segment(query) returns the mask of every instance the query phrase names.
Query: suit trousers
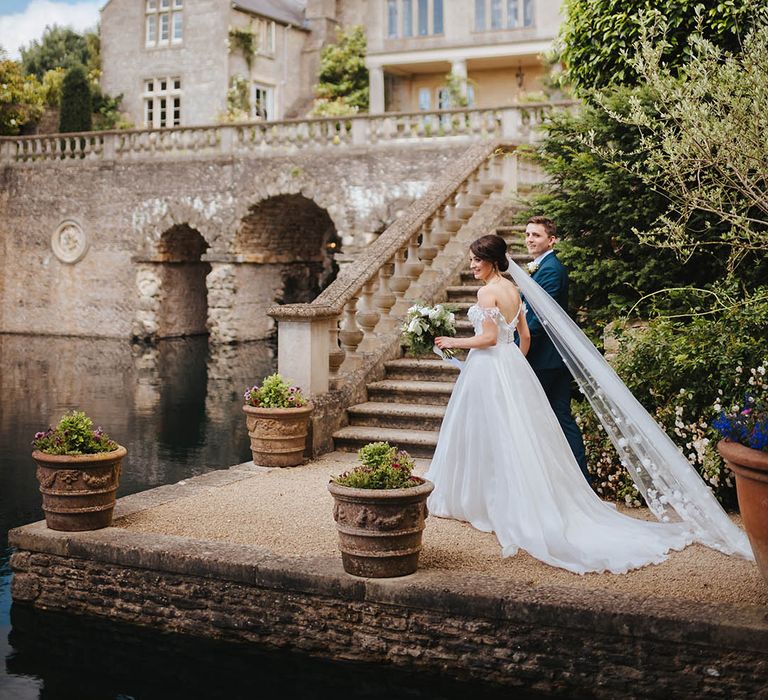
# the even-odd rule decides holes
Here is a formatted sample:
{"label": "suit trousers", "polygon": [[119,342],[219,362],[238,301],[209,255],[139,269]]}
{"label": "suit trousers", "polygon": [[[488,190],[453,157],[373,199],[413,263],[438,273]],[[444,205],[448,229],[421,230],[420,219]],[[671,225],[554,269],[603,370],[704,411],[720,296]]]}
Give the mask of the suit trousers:
{"label": "suit trousers", "polygon": [[566,367],[550,369],[533,369],[541,384],[578,464],[587,481],[590,481],[582,435],[580,430],[573,417],[571,410],[571,376]]}

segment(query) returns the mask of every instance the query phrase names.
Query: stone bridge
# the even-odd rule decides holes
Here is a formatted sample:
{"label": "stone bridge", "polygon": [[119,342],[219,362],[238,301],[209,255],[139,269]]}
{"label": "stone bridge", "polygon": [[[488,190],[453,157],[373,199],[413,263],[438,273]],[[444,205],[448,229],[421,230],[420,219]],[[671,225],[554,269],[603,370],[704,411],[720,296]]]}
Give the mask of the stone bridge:
{"label": "stone bridge", "polygon": [[274,322],[265,311],[275,303],[310,302],[335,276],[340,259],[352,259],[441,177],[441,173],[474,142],[501,138],[517,144],[532,141],[534,128],[551,109],[569,106],[548,103],[503,108],[294,121],[143,131],[0,138],[0,332],[90,336],[154,338],[208,332],[215,343],[263,338],[272,332]]}

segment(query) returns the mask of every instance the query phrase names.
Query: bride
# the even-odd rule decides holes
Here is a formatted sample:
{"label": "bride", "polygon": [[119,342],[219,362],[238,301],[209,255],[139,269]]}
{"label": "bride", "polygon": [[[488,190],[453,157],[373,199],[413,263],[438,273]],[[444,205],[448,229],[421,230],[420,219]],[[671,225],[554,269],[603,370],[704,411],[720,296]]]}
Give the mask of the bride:
{"label": "bride", "polygon": [[[620,573],[667,559],[667,553],[697,541],[729,554],[753,558],[745,534],[732,523],[702,480],[561,308],[506,255],[506,241],[495,234],[476,239],[470,246],[470,269],[484,284],[468,314],[476,332],[472,338],[437,337],[438,349],[461,348],[470,350],[447,407],[434,456],[426,476],[436,484],[427,504],[433,515],[465,521],[481,531],[495,532],[505,557],[522,549],[545,563],[577,573],[604,572]],[[661,522],[648,522],[624,515],[598,498],[584,478],[540,384],[525,357],[531,340],[518,287],[501,275],[510,265],[515,279],[590,401],[652,512]],[[516,330],[520,339],[519,348],[513,340]]]}

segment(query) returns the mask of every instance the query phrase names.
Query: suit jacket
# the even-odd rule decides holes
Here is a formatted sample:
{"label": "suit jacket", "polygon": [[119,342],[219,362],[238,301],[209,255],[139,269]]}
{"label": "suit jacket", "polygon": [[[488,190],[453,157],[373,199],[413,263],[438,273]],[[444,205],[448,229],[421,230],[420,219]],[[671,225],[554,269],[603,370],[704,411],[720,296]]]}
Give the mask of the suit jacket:
{"label": "suit jacket", "polygon": [[[563,361],[533,310],[529,307],[526,313],[526,318],[531,334],[531,343],[527,358],[533,369],[558,369],[566,367]],[[541,262],[539,267],[532,275],[532,279],[536,282],[567,311],[568,305],[568,274],[566,269],[553,252],[547,255]]]}

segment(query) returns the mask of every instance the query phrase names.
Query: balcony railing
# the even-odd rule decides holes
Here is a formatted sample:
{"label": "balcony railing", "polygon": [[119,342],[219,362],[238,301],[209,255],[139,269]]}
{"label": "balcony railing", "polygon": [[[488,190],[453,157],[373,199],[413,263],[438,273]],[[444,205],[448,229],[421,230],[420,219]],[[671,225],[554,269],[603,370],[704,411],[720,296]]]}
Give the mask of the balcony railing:
{"label": "balcony railing", "polygon": [[349,117],[251,122],[247,123],[160,129],[109,131],[10,137],[0,137],[0,165],[49,162],[73,164],[95,161],[123,161],[165,158],[280,154],[313,149],[339,149],[380,145],[402,145],[419,142],[471,142],[496,139],[527,144],[537,139],[537,128],[552,110],[574,109],[577,103],[569,101],[521,104],[494,108],[475,108],[409,113],[362,114]]}

